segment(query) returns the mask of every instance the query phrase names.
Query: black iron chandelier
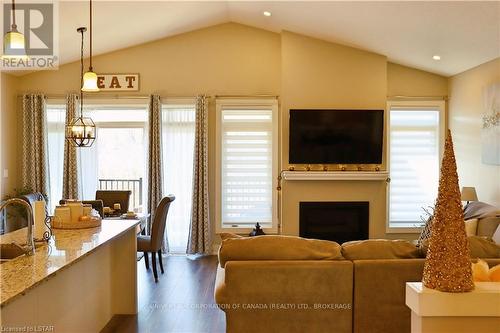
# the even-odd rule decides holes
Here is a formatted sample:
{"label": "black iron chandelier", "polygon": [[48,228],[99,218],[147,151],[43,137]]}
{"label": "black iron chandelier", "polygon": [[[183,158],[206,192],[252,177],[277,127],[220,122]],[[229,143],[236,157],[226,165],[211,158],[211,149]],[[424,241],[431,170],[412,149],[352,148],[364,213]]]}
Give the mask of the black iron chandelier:
{"label": "black iron chandelier", "polygon": [[[96,138],[96,125],[90,117],[83,117],[83,91],[80,90],[79,116],[73,119],[66,127],[66,138],[74,147],[91,147]],[[84,32],[87,30],[86,27],[81,27],[76,30],[81,34],[81,58],[80,85],[82,85],[84,81],[84,64],[83,60],[84,50]]]}

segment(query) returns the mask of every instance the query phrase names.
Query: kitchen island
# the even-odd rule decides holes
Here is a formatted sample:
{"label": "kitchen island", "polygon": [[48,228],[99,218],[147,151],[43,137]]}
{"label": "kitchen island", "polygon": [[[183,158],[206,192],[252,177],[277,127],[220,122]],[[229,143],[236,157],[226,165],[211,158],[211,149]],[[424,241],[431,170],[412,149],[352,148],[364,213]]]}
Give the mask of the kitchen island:
{"label": "kitchen island", "polygon": [[[53,235],[48,244],[37,248],[34,255],[30,256],[23,255],[0,265],[0,325],[3,331],[42,331],[65,332],[99,332],[115,314],[137,314],[137,284],[136,239],[138,220],[103,220],[100,227],[85,229],[65,230],[57,229],[53,230]],[[0,236],[0,243],[22,243],[26,241],[26,230],[22,229]]]}

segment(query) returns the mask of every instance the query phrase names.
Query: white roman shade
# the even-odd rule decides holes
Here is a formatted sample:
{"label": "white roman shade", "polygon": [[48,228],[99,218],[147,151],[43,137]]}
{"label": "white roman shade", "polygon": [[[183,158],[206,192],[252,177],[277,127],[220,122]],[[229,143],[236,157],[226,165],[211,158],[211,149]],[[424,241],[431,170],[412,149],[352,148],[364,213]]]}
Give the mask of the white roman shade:
{"label": "white roman shade", "polygon": [[272,228],[274,217],[274,170],[277,157],[275,149],[275,105],[259,105],[221,105],[219,118],[220,176],[220,219],[222,223],[221,228],[250,228],[258,222],[265,228]]}
{"label": "white roman shade", "polygon": [[421,216],[425,216],[423,208],[427,209],[434,206],[438,187],[440,153],[442,128],[440,109],[436,107],[427,107],[423,108],[413,107],[390,107],[390,136],[389,140],[390,164],[390,194],[389,213],[390,227],[414,228],[422,225]]}

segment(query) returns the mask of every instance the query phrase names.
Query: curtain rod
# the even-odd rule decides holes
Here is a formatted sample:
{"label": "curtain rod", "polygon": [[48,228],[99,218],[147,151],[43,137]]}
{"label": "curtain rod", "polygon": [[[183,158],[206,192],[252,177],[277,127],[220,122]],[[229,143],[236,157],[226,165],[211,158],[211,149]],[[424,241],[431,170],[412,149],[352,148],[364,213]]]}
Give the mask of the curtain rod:
{"label": "curtain rod", "polygon": [[[85,96],[84,94],[85,99],[97,99],[101,98],[106,99],[114,98],[119,99],[149,99],[151,95],[126,95],[104,94],[94,95],[90,94],[86,94]],[[190,96],[168,95],[160,95],[161,98],[194,98],[197,96]],[[53,98],[66,98],[68,94],[47,94],[49,95],[45,95],[45,97],[50,99]],[[23,97],[22,93],[17,97]],[[206,96],[209,97],[211,96]]]}
{"label": "curtain rod", "polygon": [[416,96],[398,95],[394,95],[392,96],[387,96],[388,101],[389,100],[394,99],[418,99],[437,100],[448,100],[448,96]]}
{"label": "curtain rod", "polygon": [[253,94],[255,95],[216,95],[212,97],[219,98],[277,98],[275,99],[279,98],[279,95],[258,94],[257,94]]}
{"label": "curtain rod", "polygon": [[[101,94],[95,95],[91,94],[87,94],[83,97],[92,99],[93,98],[106,98],[129,99],[149,99],[151,95],[127,95],[105,94]],[[280,97],[277,95],[254,94],[256,95],[204,95],[208,98],[276,98]],[[191,96],[169,95],[160,95],[161,98],[194,98],[197,96]],[[48,94],[45,98],[66,98],[67,94]],[[23,97],[23,94],[19,94],[18,97]]]}

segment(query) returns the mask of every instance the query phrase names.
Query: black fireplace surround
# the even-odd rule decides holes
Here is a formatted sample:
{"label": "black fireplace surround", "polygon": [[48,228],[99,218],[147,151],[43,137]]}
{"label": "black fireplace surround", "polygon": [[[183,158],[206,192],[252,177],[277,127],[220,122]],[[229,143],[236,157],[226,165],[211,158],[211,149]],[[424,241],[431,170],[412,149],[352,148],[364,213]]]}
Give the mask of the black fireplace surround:
{"label": "black fireplace surround", "polygon": [[340,244],[347,241],[356,240],[368,239],[369,223],[369,202],[300,202],[299,225],[299,233],[301,237],[335,241]]}

